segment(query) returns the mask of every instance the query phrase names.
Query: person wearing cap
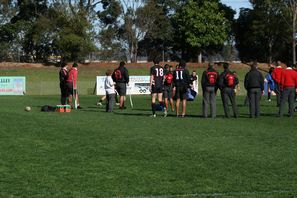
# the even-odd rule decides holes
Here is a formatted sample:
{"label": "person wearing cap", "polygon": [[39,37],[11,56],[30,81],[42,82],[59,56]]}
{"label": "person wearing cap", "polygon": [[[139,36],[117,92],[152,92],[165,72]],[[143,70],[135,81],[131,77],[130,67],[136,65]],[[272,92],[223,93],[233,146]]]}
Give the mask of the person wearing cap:
{"label": "person wearing cap", "polygon": [[60,101],[62,105],[66,105],[67,101],[67,97],[69,97],[70,93],[68,91],[66,83],[68,75],[67,65],[65,61],[61,62],[61,68],[59,72],[60,88],[61,93],[61,97]]}
{"label": "person wearing cap", "polygon": [[277,61],[277,65],[275,69],[273,70],[271,75],[273,80],[274,80],[275,84],[274,90],[276,94],[277,100],[277,107],[279,107],[281,99],[281,88],[280,90],[281,84],[281,77],[283,69],[281,65],[282,63],[279,61]]}
{"label": "person wearing cap", "polygon": [[284,111],[284,109],[286,101],[288,101],[289,111],[288,110],[288,115],[289,117],[293,117],[294,109],[294,104],[295,94],[297,90],[297,72],[293,70],[291,66],[288,66],[287,68],[282,71],[280,83],[281,85],[280,89],[282,93],[279,110],[279,117],[283,117]]}
{"label": "person wearing cap", "polygon": [[203,73],[201,79],[201,84],[203,93],[202,110],[202,116],[205,118],[209,117],[208,116],[208,109],[210,105],[211,116],[212,118],[216,118],[216,92],[218,88],[218,84],[219,74],[214,68],[214,67],[213,63],[209,63],[208,67]]}
{"label": "person wearing cap", "polygon": [[225,116],[226,118],[230,118],[229,106],[228,101],[230,100],[232,106],[234,119],[235,118],[238,118],[238,111],[236,103],[236,99],[235,88],[238,84],[239,81],[238,80],[236,73],[233,72],[229,70],[229,64],[227,63],[223,63],[223,65],[224,71],[220,74],[219,79],[219,87],[221,91],[221,97],[224,109]]}
{"label": "person wearing cap", "polygon": [[[182,61],[179,64],[179,65],[175,71],[173,73],[173,83],[176,101],[176,116],[179,117],[185,117],[186,113],[187,97],[187,92],[190,87],[191,79],[189,72],[186,68],[186,62]],[[181,101],[182,103],[182,110],[181,115],[179,111],[180,103]]]}
{"label": "person wearing cap", "polygon": [[73,98],[74,98],[77,104],[77,109],[81,109],[81,106],[79,105],[78,94],[77,85],[78,69],[77,70],[78,64],[75,62],[74,62],[71,69],[70,69],[68,73],[68,77],[66,81],[68,83],[66,83],[69,92],[72,97],[72,98],[70,97],[68,99],[68,104],[72,106],[72,99]]}
{"label": "person wearing cap", "polygon": [[119,67],[115,69],[112,75],[112,78],[115,83],[116,83],[115,88],[120,97],[120,100],[119,109],[125,109],[125,99],[127,88],[128,83],[129,85],[129,74],[127,68],[125,67],[125,63],[123,60],[121,63],[120,61]]}
{"label": "person wearing cap", "polygon": [[260,116],[260,102],[261,96],[264,92],[264,78],[262,74],[257,68],[257,63],[253,63],[250,70],[245,76],[244,82],[244,86],[248,93],[249,107],[250,118],[256,118]]}

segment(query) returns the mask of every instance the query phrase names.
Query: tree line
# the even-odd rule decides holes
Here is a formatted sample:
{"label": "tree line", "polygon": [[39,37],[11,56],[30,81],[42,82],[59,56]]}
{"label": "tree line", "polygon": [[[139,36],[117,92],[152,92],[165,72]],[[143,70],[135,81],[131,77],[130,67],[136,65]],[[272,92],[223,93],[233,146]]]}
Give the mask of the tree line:
{"label": "tree line", "polygon": [[51,56],[63,57],[68,60],[82,61],[91,53],[97,54],[101,60],[124,60],[135,62],[141,57],[147,57],[149,61],[158,56],[164,60],[177,60],[182,59],[195,62],[204,59],[210,59],[218,54],[225,60],[233,60],[237,55],[243,61],[253,61],[272,62],[278,60],[285,62],[296,63],[296,36],[297,0],[251,0],[252,8],[241,9],[238,19],[234,19],[235,11],[218,0],[0,0],[0,61],[15,59],[15,55],[29,55],[37,62],[44,62]]}

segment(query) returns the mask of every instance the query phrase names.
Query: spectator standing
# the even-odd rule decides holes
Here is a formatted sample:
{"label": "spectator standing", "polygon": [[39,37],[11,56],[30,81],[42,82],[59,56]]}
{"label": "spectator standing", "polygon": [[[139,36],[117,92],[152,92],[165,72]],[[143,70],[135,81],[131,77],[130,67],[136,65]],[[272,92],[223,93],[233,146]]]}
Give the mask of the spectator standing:
{"label": "spectator standing", "polygon": [[270,67],[268,74],[266,75],[264,81],[267,86],[267,97],[269,98],[267,98],[270,103],[271,100],[271,95],[273,91],[274,93],[275,87],[275,83],[272,77],[272,73],[274,69],[274,67]]}
{"label": "spectator standing", "polygon": [[112,78],[115,83],[116,83],[115,88],[117,92],[118,93],[120,98],[119,102],[120,102],[119,108],[121,109],[125,109],[126,108],[124,102],[125,104],[125,99],[127,88],[128,83],[129,85],[129,74],[127,69],[125,66],[125,62],[122,61],[117,69],[115,69],[112,75]]}
{"label": "spectator standing", "polygon": [[72,99],[74,99],[76,104],[74,106],[75,108],[80,109],[81,109],[81,107],[79,103],[78,94],[77,85],[78,69],[77,70],[78,65],[77,63],[73,63],[72,68],[69,70],[68,75],[67,82],[66,84],[69,92],[72,97],[73,98],[69,97],[68,100],[68,104],[72,106]]}
{"label": "spectator standing", "polygon": [[208,67],[203,73],[201,78],[201,82],[203,94],[203,98],[202,107],[203,109],[202,116],[206,118],[208,117],[208,110],[210,104],[211,117],[214,118],[216,117],[216,92],[218,88],[218,82],[219,74],[214,68],[213,64],[211,62]]}
{"label": "spectator standing", "polygon": [[68,91],[66,83],[67,83],[68,73],[67,67],[68,67],[66,63],[64,62],[65,61],[61,62],[61,68],[59,72],[60,88],[61,93],[61,97],[60,101],[62,105],[66,105],[67,101],[67,97],[71,96],[70,95],[70,93]]}
{"label": "spectator standing", "polygon": [[104,84],[105,89],[106,93],[106,112],[111,112],[113,111],[113,107],[115,103],[115,98],[116,94],[115,89],[115,84],[113,80],[112,79],[111,74],[112,76],[112,72],[111,70],[107,70],[106,72],[106,76]]}
{"label": "spectator standing", "polygon": [[245,75],[244,86],[248,93],[247,93],[249,101],[249,108],[250,118],[256,118],[260,116],[260,100],[264,90],[264,79],[262,74],[257,68],[257,63],[254,63],[251,67],[250,71]]}
{"label": "spectator standing", "polygon": [[231,72],[229,69],[229,64],[227,63],[223,63],[223,65],[224,71],[220,74],[219,81],[219,87],[221,91],[221,97],[224,109],[225,116],[226,118],[230,118],[230,115],[228,101],[230,100],[232,106],[234,119],[235,118],[238,118],[238,111],[236,103],[236,96],[235,89],[238,84],[238,78],[235,72]]}
{"label": "spectator standing", "polygon": [[293,70],[291,66],[288,66],[287,68],[282,71],[281,78],[281,85],[280,90],[282,91],[282,95],[280,105],[279,112],[279,116],[282,117],[284,112],[284,107],[287,100],[288,102],[289,110],[288,115],[289,113],[289,117],[293,117],[294,107],[295,94],[297,86],[297,75],[296,71]]}
{"label": "spectator standing", "polygon": [[278,108],[280,106],[281,94],[282,96],[281,92],[281,88],[280,90],[281,84],[281,77],[283,69],[281,65],[282,63],[279,61],[278,60],[276,68],[274,69],[272,73],[272,77],[275,83],[275,91],[277,98],[277,106]]}

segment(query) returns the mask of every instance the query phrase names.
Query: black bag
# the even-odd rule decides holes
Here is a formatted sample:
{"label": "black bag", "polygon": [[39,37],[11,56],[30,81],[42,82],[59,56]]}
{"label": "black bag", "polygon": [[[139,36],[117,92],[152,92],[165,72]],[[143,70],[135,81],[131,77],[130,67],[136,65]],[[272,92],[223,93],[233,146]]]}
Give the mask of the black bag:
{"label": "black bag", "polygon": [[41,111],[44,112],[54,112],[55,111],[55,107],[47,105],[45,105],[41,107]]}

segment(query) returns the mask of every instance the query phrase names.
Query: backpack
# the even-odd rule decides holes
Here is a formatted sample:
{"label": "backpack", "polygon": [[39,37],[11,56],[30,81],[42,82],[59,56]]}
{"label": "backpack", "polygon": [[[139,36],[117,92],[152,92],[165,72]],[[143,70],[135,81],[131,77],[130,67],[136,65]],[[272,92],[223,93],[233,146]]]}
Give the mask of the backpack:
{"label": "backpack", "polygon": [[167,85],[171,85],[173,81],[173,77],[172,73],[167,73],[169,74],[165,75],[165,82]]}
{"label": "backpack", "polygon": [[227,87],[233,88],[235,85],[236,78],[235,74],[229,72],[229,74],[228,72],[225,76],[225,80]]}
{"label": "backpack", "polygon": [[114,77],[116,81],[118,81],[122,79],[122,74],[120,70],[118,69],[117,68],[114,72]]}
{"label": "backpack", "polygon": [[217,73],[213,71],[209,71],[206,73],[209,85],[215,85],[216,83],[217,77]]}

